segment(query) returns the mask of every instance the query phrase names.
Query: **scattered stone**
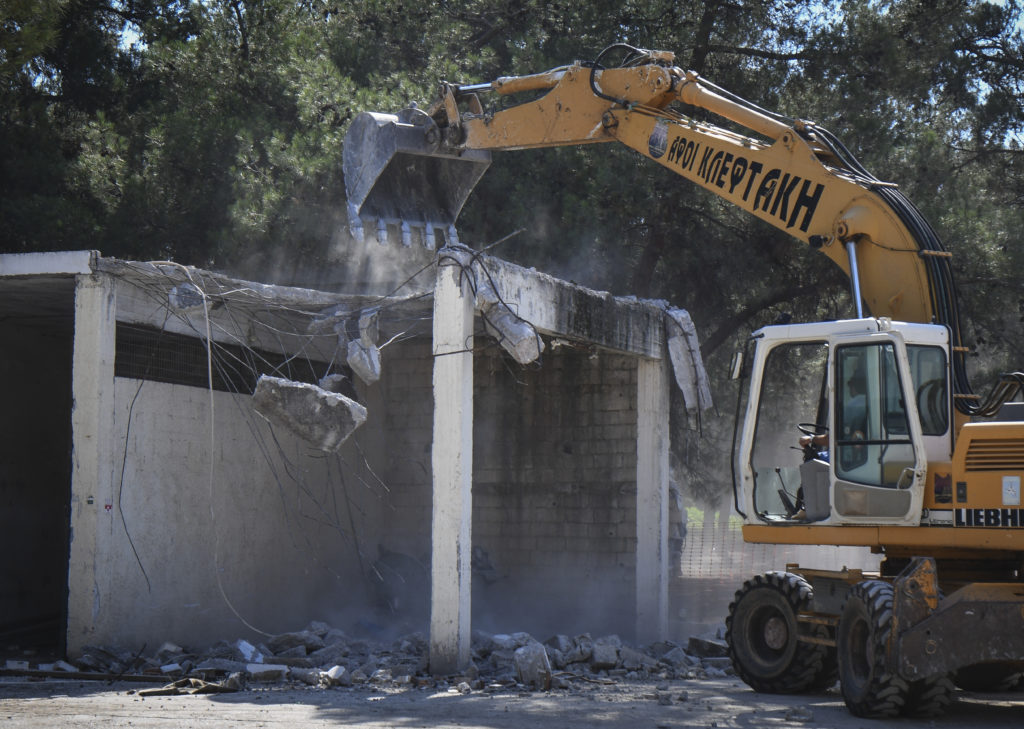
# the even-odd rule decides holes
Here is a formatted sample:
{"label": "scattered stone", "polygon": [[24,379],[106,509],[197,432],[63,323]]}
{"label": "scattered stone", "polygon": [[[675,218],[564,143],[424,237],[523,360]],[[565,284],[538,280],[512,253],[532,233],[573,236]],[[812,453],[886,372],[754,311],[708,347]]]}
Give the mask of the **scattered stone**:
{"label": "scattered stone", "polygon": [[289,668],[285,665],[281,664],[249,663],[246,668],[248,675],[252,680],[264,682],[283,680],[288,674]]}
{"label": "scattered stone", "polygon": [[232,660],[224,658],[210,658],[202,661],[195,666],[195,671],[203,673],[223,673],[227,674],[246,671],[246,662]]}
{"label": "scattered stone", "polygon": [[264,657],[257,648],[244,639],[240,639],[235,642],[234,646],[244,661],[248,663],[264,663]]}
{"label": "scattered stone", "polygon": [[564,654],[569,653],[573,647],[573,641],[567,635],[557,634],[544,641],[545,646],[556,650]]}
{"label": "scattered stone", "polygon": [[668,706],[672,705],[672,697],[670,693],[664,692],[657,692],[656,696],[658,704],[664,706]]}
{"label": "scattered stone", "polygon": [[[305,630],[300,632],[286,633],[275,636],[268,641],[268,647],[275,656],[285,655],[293,657],[297,655],[303,656],[326,647],[323,638],[311,631]],[[300,648],[302,653],[296,653]]]}
{"label": "scattered stone", "polygon": [[699,660],[690,656],[681,648],[677,646],[673,648],[661,656],[660,660],[665,663],[675,668],[695,666],[699,663]]}
{"label": "scattered stone", "polygon": [[628,646],[622,646],[619,650],[619,658],[623,668],[630,670],[636,670],[642,668],[655,668],[658,664],[658,660]]}
{"label": "scattered stone", "polygon": [[457,692],[464,695],[470,694],[472,691],[472,689],[468,682],[460,682],[456,687]]}
{"label": "scattered stone", "polygon": [[700,638],[698,637],[691,637],[688,642],[687,653],[701,658],[724,657],[728,655],[728,648],[724,641]]}
{"label": "scattered stone", "polygon": [[519,682],[538,690],[549,690],[551,686],[551,666],[544,646],[534,641],[516,649],[514,655],[514,660]]}
{"label": "scattered stone", "polygon": [[615,668],[618,664],[619,660],[619,648],[612,643],[595,641],[592,647],[592,652],[590,660],[590,665],[594,670],[611,669]]}
{"label": "scattered stone", "polygon": [[318,666],[333,665],[341,662],[342,659],[350,655],[350,650],[348,644],[344,642],[337,642],[322,648],[308,655],[309,660],[313,666]]}
{"label": "scattered stone", "polygon": [[321,670],[313,668],[291,668],[289,674],[290,678],[312,686],[318,686],[321,682]]}
{"label": "scattered stone", "polygon": [[587,633],[574,637],[572,648],[565,654],[565,660],[567,664],[576,663],[583,663],[589,660],[592,654],[594,644],[591,636]]}
{"label": "scattered stone", "polygon": [[713,668],[724,672],[728,674],[732,672],[732,663],[731,658],[725,657],[710,657],[702,659],[702,664],[705,669],[709,669]]}
{"label": "scattered stone", "polygon": [[792,707],[786,711],[785,718],[788,721],[808,722],[814,720],[814,714],[809,708],[803,707]]}
{"label": "scattered stone", "polygon": [[326,678],[328,685],[335,686],[348,686],[352,685],[354,679],[352,674],[350,674],[347,668],[339,665],[335,665],[330,669],[320,674]]}

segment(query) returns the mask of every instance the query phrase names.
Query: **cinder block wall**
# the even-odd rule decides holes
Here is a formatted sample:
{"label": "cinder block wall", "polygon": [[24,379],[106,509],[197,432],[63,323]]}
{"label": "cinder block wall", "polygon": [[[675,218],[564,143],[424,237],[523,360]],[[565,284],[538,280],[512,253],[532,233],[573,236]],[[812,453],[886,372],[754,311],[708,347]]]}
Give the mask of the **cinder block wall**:
{"label": "cinder block wall", "polygon": [[539,365],[521,369],[491,346],[477,355],[475,367],[474,490],[473,546],[484,550],[494,570],[475,574],[474,625],[491,630],[524,630],[536,634],[582,631],[631,633],[634,622],[634,587],[636,532],[636,359],[606,352],[564,347],[546,351]]}
{"label": "cinder block wall", "polygon": [[[496,631],[631,632],[634,619],[636,437],[636,364],[632,357],[569,347],[546,350],[540,363],[524,368],[506,358],[490,339],[477,338],[474,361],[474,439],[473,544],[475,548],[473,606],[475,627]],[[412,575],[429,570],[431,493],[432,367],[429,342],[407,343],[387,351],[378,393],[385,410],[386,452],[381,472],[389,488],[382,514],[383,575],[385,592],[402,593],[407,610],[397,610],[399,619],[422,624],[428,608],[427,584]]]}

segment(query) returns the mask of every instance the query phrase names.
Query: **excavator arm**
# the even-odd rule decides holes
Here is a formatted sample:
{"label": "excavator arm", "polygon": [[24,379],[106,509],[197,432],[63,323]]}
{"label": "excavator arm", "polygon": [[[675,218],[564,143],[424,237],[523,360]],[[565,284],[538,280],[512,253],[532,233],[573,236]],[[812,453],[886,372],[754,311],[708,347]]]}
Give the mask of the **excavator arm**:
{"label": "excavator arm", "polygon": [[[671,52],[631,49],[626,63],[609,69],[594,63],[578,63],[533,75],[499,78],[489,83],[470,85],[443,84],[438,98],[426,112],[412,107],[394,115],[363,113],[354,121],[343,153],[352,229],[360,236],[368,223],[382,235],[391,227],[400,228],[407,243],[417,229],[429,247],[440,234],[455,240],[454,222],[464,202],[489,163],[489,151],[618,142],[823,252],[851,278],[857,310],[910,322],[936,322],[949,326],[952,334],[955,390],[959,409],[971,413],[977,406],[966,379],[949,258],[931,227],[894,185],[873,178],[831,134],[810,122],[788,119],[757,107],[674,65]],[[502,97],[500,107],[491,111],[480,100],[486,93]]]}

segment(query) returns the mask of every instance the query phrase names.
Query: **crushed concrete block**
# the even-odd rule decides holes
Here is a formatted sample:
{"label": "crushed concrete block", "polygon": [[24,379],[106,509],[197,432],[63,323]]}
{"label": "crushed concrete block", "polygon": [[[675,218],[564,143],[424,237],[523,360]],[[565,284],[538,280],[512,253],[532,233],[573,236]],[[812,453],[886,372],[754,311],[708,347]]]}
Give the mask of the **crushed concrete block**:
{"label": "crushed concrete block", "polygon": [[354,675],[348,671],[346,667],[340,665],[336,665],[321,674],[326,678],[329,685],[334,686],[351,686],[354,680]]}
{"label": "crushed concrete block", "polygon": [[305,655],[325,647],[323,639],[312,631],[302,631],[279,634],[268,640],[267,647],[276,655],[281,655],[288,651],[301,648],[303,653],[294,655]]}
{"label": "crushed concrete block", "polygon": [[548,654],[549,660],[552,666],[557,670],[564,670],[567,664],[565,658],[565,654],[557,648],[546,646],[546,651]]}
{"label": "crushed concrete block", "polygon": [[209,658],[203,660],[196,665],[195,670],[202,673],[232,673],[241,672],[246,670],[246,663],[242,661],[238,661],[225,658]]}
{"label": "crushed concrete block", "polygon": [[699,664],[699,659],[688,655],[683,649],[677,646],[673,648],[661,656],[661,661],[674,668],[695,666]]}
{"label": "crushed concrete block", "polygon": [[468,682],[460,682],[456,687],[457,692],[463,695],[467,695],[471,693],[472,689]]}
{"label": "crushed concrete block", "polygon": [[590,662],[591,667],[595,670],[609,669],[617,667],[619,659],[619,648],[612,643],[594,642]]}
{"label": "crushed concrete block", "polygon": [[6,668],[9,670],[28,670],[30,665],[28,661],[21,660],[7,659],[6,662]]}
{"label": "crushed concrete block", "polygon": [[266,682],[283,680],[288,674],[289,669],[287,665],[279,664],[251,663],[246,665],[246,670],[250,678],[256,681]]}
{"label": "crushed concrete block", "polygon": [[348,343],[347,350],[347,363],[358,377],[366,384],[372,384],[379,380],[381,371],[380,353],[376,345],[366,343],[361,340],[355,340]]}
{"label": "crushed concrete block", "polygon": [[361,404],[338,393],[331,393],[315,385],[262,375],[259,379],[253,397],[254,408],[271,422],[284,426],[320,450],[334,452],[366,419],[367,411]]}
{"label": "crushed concrete block", "polygon": [[585,633],[577,636],[573,640],[573,647],[565,655],[565,659],[567,663],[580,663],[589,660],[593,651],[593,641],[590,635]]}
{"label": "crushed concrete block", "polygon": [[514,653],[514,662],[519,682],[539,690],[549,690],[551,686],[551,668],[545,648],[537,640],[516,649]]}
{"label": "crushed concrete block", "polygon": [[178,674],[183,673],[183,668],[181,664],[175,662],[160,666],[161,673],[168,675]]}
{"label": "crushed concrete block", "polygon": [[296,668],[294,667],[290,669],[289,677],[293,679],[311,686],[316,686],[320,685],[321,677],[321,670],[314,668]]}
{"label": "crushed concrete block", "polygon": [[54,670],[69,672],[74,672],[79,671],[77,667],[66,661],[62,660],[57,660],[54,665]]}
{"label": "crushed concrete block", "polygon": [[343,658],[347,657],[350,653],[349,645],[345,642],[337,642],[320,649],[308,655],[309,659],[314,666],[319,666],[334,665],[340,663]]}
{"label": "crushed concrete block", "polygon": [[726,643],[723,641],[694,637],[690,637],[687,647],[687,653],[700,658],[717,657],[723,657],[728,655],[728,649]]}
{"label": "crushed concrete block", "polygon": [[658,660],[628,646],[624,646],[619,649],[619,659],[624,669],[631,670],[636,670],[642,668],[655,668],[658,664]]}
{"label": "crushed concrete block", "polygon": [[568,653],[573,647],[573,642],[567,635],[557,634],[544,641],[544,645],[556,649],[564,654]]}
{"label": "crushed concrete block", "polygon": [[250,663],[264,663],[264,656],[257,648],[244,639],[240,639],[235,642],[234,646],[245,662]]}
{"label": "crushed concrete block", "polygon": [[496,634],[491,636],[492,652],[496,650],[507,651],[513,651],[521,645],[512,636],[505,634]]}

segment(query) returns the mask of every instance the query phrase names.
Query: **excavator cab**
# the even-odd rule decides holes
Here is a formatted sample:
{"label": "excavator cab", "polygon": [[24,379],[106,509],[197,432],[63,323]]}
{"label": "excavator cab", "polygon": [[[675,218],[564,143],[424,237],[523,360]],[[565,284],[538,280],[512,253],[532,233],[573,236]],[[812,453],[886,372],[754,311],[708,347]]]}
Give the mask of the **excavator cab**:
{"label": "excavator cab", "polygon": [[[902,526],[919,525],[929,460],[950,460],[951,440],[946,329],[935,325],[895,324],[884,319],[869,319],[770,327],[755,332],[753,370],[736,461],[747,523],[787,525],[880,524]],[[825,442],[809,450],[798,445],[801,434],[826,435]]]}

